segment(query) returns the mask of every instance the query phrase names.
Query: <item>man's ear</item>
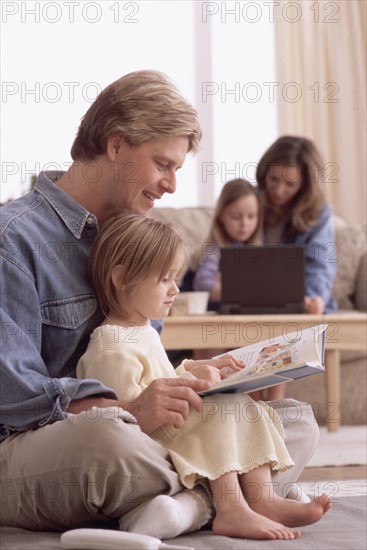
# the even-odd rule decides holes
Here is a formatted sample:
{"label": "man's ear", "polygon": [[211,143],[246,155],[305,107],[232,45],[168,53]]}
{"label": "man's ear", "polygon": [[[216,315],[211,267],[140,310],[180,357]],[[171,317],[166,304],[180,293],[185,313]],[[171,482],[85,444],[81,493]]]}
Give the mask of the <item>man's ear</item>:
{"label": "man's ear", "polygon": [[120,281],[122,281],[123,271],[123,266],[121,265],[117,265],[112,269],[111,278],[113,284],[116,289],[120,291],[124,291],[125,289],[125,285]]}
{"label": "man's ear", "polygon": [[113,134],[108,137],[107,142],[107,155],[110,161],[115,162],[116,160],[121,147],[125,142],[124,137],[120,134]]}

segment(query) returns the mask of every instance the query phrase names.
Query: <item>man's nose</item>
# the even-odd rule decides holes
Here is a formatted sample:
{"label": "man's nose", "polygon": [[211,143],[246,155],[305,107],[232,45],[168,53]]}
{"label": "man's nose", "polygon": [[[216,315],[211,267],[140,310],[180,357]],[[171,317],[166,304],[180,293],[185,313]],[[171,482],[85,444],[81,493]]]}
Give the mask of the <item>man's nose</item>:
{"label": "man's nose", "polygon": [[172,194],[176,191],[176,176],[174,172],[171,174],[167,174],[162,178],[161,182],[161,186],[165,192]]}

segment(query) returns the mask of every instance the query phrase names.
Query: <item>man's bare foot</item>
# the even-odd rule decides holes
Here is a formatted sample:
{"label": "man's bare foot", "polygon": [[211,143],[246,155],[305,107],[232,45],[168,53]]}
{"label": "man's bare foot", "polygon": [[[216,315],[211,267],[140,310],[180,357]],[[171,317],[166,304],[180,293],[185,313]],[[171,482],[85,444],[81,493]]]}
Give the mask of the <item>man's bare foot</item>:
{"label": "man's bare foot", "polygon": [[280,522],[289,527],[303,526],[317,522],[328,512],[332,505],[330,497],[324,493],[310,502],[306,503],[282,498],[274,494],[273,498],[263,498],[252,501],[248,500],[249,506],[256,512],[274,521]]}
{"label": "man's bare foot", "polygon": [[300,531],[294,530],[279,523],[263,516],[250,509],[247,505],[242,506],[240,505],[231,509],[217,514],[212,525],[213,534],[231,537],[262,540],[273,540],[278,539],[291,540],[300,536]]}

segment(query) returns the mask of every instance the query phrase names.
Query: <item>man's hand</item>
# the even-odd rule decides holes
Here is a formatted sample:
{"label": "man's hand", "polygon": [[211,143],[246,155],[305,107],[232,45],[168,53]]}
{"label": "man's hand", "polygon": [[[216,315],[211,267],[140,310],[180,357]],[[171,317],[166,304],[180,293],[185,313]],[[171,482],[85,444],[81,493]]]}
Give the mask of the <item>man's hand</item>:
{"label": "man's hand", "polygon": [[122,408],[122,404],[117,400],[102,397],[95,395],[71,401],[67,410],[69,412],[74,414],[78,414],[82,412],[86,411],[94,407],[103,408],[120,406]]}
{"label": "man's hand", "polygon": [[142,431],[149,434],[158,428],[166,424],[173,425],[178,428],[183,426],[188,417],[190,406],[191,406],[200,413],[202,409],[202,400],[197,392],[209,389],[210,385],[208,381],[176,378],[168,379],[158,379],[153,381],[135,400],[125,404],[123,408],[134,415]]}
{"label": "man's hand", "polygon": [[171,379],[159,379],[155,380],[134,400],[127,403],[122,403],[121,401],[95,396],[88,397],[72,401],[69,405],[68,412],[76,414],[80,413],[94,407],[104,408],[107,407],[120,407],[131,413],[136,419],[142,431],[149,434],[159,427],[168,424],[172,424],[178,428],[182,427],[188,417],[190,405],[200,413],[202,409],[202,400],[197,392],[209,389],[211,384],[204,380],[198,380],[175,378]]}

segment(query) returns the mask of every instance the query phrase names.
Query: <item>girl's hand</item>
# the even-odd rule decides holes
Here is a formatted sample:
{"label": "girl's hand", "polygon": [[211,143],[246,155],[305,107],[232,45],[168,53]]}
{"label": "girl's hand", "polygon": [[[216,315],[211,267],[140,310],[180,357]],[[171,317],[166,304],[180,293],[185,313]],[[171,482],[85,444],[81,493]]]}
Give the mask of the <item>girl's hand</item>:
{"label": "girl's hand", "polygon": [[[190,373],[198,379],[208,381],[211,385],[211,386],[221,381],[222,376],[221,375],[221,371],[217,368],[208,364],[198,364],[200,365],[195,365],[190,369]],[[199,360],[198,363],[202,363]]]}
{"label": "girl's hand", "polygon": [[233,370],[231,371],[236,371],[240,370],[246,366],[244,362],[238,359],[229,353],[223,355],[216,358],[208,359],[197,360],[193,360],[185,359],[184,364],[185,370],[191,372],[194,367],[202,365],[209,365],[218,369],[222,369],[225,368]]}
{"label": "girl's hand", "polygon": [[323,299],[319,296],[312,296],[314,297],[305,296],[304,301],[306,312],[310,314],[322,314],[324,311],[325,307],[325,303]]}
{"label": "girl's hand", "polygon": [[222,287],[221,278],[221,274],[220,272],[216,274],[214,283],[214,287],[211,289],[210,294],[210,299],[213,301],[220,302],[221,300],[221,291]]}
{"label": "girl's hand", "polygon": [[[227,353],[217,358],[208,360],[206,363],[219,369],[224,369],[227,371],[238,371],[242,369],[246,366],[244,362],[236,358],[232,354]],[[226,376],[222,376],[223,379]]]}
{"label": "girl's hand", "polygon": [[192,360],[185,360],[184,365],[185,369],[196,376],[197,378],[201,378],[192,370],[200,366],[213,367],[218,370],[219,370],[221,379],[226,378],[231,372],[238,371],[247,366],[241,361],[230,354],[226,353],[224,355],[214,359]]}

